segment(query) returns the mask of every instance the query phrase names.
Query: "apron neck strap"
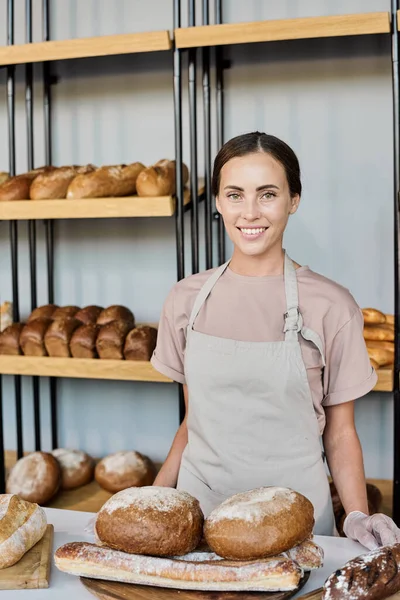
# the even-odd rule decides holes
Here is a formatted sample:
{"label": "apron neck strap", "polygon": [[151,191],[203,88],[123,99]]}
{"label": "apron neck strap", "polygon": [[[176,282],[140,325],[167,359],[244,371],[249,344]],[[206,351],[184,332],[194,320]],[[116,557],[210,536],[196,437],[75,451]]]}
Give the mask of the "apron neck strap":
{"label": "apron neck strap", "polygon": [[284,326],[285,340],[287,341],[296,340],[298,332],[302,330],[303,324],[302,317],[299,310],[298,291],[297,277],[295,268],[293,262],[285,251],[284,264],[284,278],[286,301],[286,312],[284,316],[285,321]]}
{"label": "apron neck strap", "polygon": [[230,262],[229,260],[225,263],[217,268],[215,272],[208,278],[197,296],[194,304],[192,310],[189,321],[189,329],[193,329],[194,322],[203,304],[206,300],[211,292],[214,286],[218,280],[222,275],[228,266]]}

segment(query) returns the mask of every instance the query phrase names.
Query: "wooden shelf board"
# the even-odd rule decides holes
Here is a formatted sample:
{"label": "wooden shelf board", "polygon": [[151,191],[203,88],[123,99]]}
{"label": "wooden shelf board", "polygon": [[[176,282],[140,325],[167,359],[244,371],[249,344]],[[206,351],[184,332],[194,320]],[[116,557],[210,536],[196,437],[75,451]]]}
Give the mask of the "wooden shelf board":
{"label": "wooden shelf board", "polygon": [[185,48],[247,43],[330,37],[390,33],[390,16],[388,12],[374,12],[368,13],[301,18],[263,21],[243,23],[202,26],[176,29],[174,33],[177,48]]}
{"label": "wooden shelf board", "polygon": [[[5,202],[0,202],[0,220],[56,219],[75,219],[139,217],[169,217],[175,214],[175,197],[171,196],[149,197],[132,196],[132,197],[98,198],[69,200],[65,199],[43,200],[25,200]],[[185,205],[189,203],[190,197],[189,191],[185,189],[184,200]]]}
{"label": "wooden shelf board", "polygon": [[374,391],[393,392],[393,368],[382,368],[377,371],[378,379],[377,385],[375,386]]}
{"label": "wooden shelf board", "polygon": [[168,30],[151,32],[112,35],[83,38],[78,38],[67,40],[41,42],[28,44],[4,46],[0,47],[0,65],[7,65],[82,58],[101,56],[170,50],[172,45]]}
{"label": "wooden shelf board", "polygon": [[12,356],[1,355],[0,360],[0,374],[7,375],[15,375],[76,378],[157,382],[171,382],[171,380],[156,371],[149,362],[143,361],[88,359],[42,357]]}

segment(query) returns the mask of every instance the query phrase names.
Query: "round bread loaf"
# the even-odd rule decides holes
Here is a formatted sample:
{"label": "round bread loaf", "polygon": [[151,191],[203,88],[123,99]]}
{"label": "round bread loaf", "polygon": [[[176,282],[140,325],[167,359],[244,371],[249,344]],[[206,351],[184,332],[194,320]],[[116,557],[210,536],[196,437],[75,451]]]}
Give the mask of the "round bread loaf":
{"label": "round bread loaf", "polygon": [[6,490],[7,494],[15,494],[24,500],[39,504],[44,504],[50,500],[57,492],[60,486],[61,478],[61,470],[57,461],[51,454],[43,452],[34,452],[20,459],[14,466],[11,471],[7,481]]}
{"label": "round bread loaf", "polygon": [[288,488],[276,487],[262,487],[246,492],[237,494],[225,501],[214,510],[205,521],[204,531],[205,539],[212,550],[223,558],[237,560],[251,560],[276,555],[288,550],[299,544],[312,535],[314,520],[314,511],[312,503],[304,496]]}
{"label": "round bread loaf", "polygon": [[110,455],[104,458],[96,465],[95,472],[95,478],[99,485],[108,491],[115,493],[130,487],[138,487],[151,485],[155,479],[156,471],[155,467],[150,458],[135,451],[122,451]]}
{"label": "round bread loaf", "polygon": [[98,513],[95,525],[95,532],[99,541],[111,547],[128,553],[158,556],[176,556],[183,555],[194,550],[200,541],[203,527],[203,515],[198,501],[186,492],[166,487],[151,486],[147,487],[126,489],[116,494],[106,502]]}
{"label": "round bread loaf", "polygon": [[59,448],[52,451],[52,455],[55,457],[59,464],[61,469],[61,488],[65,490],[75,489],[76,488],[87,484],[93,479],[94,467],[94,461],[89,455],[82,451],[78,450],[63,449]]}

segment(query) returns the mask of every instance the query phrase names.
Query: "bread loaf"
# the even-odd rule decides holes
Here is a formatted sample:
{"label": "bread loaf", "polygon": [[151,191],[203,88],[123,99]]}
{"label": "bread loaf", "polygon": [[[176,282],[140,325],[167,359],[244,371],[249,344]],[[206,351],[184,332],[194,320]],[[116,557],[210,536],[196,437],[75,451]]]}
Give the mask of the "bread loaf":
{"label": "bread loaf", "polygon": [[135,321],[133,313],[127,308],[123,306],[119,305],[113,305],[106,308],[101,312],[96,321],[98,325],[104,325],[113,321],[119,320],[124,321],[131,324],[132,329],[135,325]]}
{"label": "bread loaf", "polygon": [[39,318],[27,323],[21,331],[20,340],[20,345],[24,355],[27,356],[47,356],[47,353],[44,341],[45,334],[47,330],[52,322],[51,318]]}
{"label": "bread loaf", "polygon": [[7,480],[6,489],[7,493],[16,494],[22,499],[42,505],[49,501],[57,492],[59,488],[61,479],[61,470],[56,460],[51,454],[43,452],[34,452],[18,460],[11,471]]}
{"label": "bread loaf", "polygon": [[126,166],[119,165],[115,166],[102,167],[89,174],[83,175],[79,175],[73,179],[68,188],[67,195],[67,199],[125,196],[135,194],[136,190],[136,181],[140,172],[145,168],[141,163],[137,162]]}
{"label": "bread loaf", "polygon": [[52,454],[56,459],[59,464],[61,471],[61,488],[64,490],[71,490],[87,484],[93,479],[94,467],[94,461],[89,455],[79,450],[61,449],[52,450]]}
{"label": "bread loaf", "polygon": [[73,332],[82,324],[73,317],[71,318],[65,318],[56,320],[52,322],[46,331],[44,341],[46,350],[49,356],[54,357],[71,357],[70,346],[70,342]]}
{"label": "bread loaf", "polygon": [[364,339],[372,341],[394,341],[394,327],[389,324],[385,323],[380,325],[366,325],[363,330],[364,334]]}
{"label": "bread loaf", "polygon": [[16,356],[21,354],[20,342],[19,342],[22,329],[23,329],[24,325],[23,323],[14,323],[5,329],[0,335],[0,355],[11,355]]}
{"label": "bread loaf", "polygon": [[219,592],[262,591],[266,592],[295,590],[298,586],[302,575],[301,569],[291,560],[286,557],[281,556],[254,562],[237,562],[221,560],[190,561],[130,554],[84,542],[73,542],[58,548],[55,554],[55,563],[58,569],[72,575],[168,588]]}
{"label": "bread loaf", "polygon": [[148,486],[152,484],[155,478],[156,472],[155,467],[151,460],[146,456],[138,452],[132,451],[121,451],[103,458],[96,466],[95,473],[95,477],[100,486],[108,491],[115,493],[130,487]]}
{"label": "bread loaf", "polygon": [[149,167],[143,170],[139,175],[136,183],[138,195],[143,197],[166,196],[173,195],[175,192],[175,175],[174,171],[165,166],[152,166],[154,167]]}
{"label": "bread loaf", "polygon": [[96,342],[100,326],[93,323],[87,323],[89,324],[82,325],[75,330],[70,341],[70,351],[73,358],[86,358],[90,359],[98,357],[96,346]]}
{"label": "bread loaf", "polygon": [[55,168],[50,166],[45,166],[33,170],[27,173],[9,178],[0,184],[0,201],[5,201],[28,200],[30,196],[29,195],[31,185],[33,180],[40,174],[45,172],[49,172]]}
{"label": "bread loaf", "polygon": [[295,562],[300,567],[305,571],[309,571],[318,569],[322,567],[324,558],[324,550],[310,539],[305,541],[289,550],[285,554]]}
{"label": "bread loaf", "polygon": [[78,306],[70,305],[69,306],[57,307],[55,311],[53,312],[51,316],[52,320],[57,320],[74,317],[79,310],[80,310]]}
{"label": "bread loaf", "polygon": [[373,348],[367,346],[368,356],[372,359],[381,367],[389,365],[394,363],[394,353],[384,348]]}
{"label": "bread loaf", "polygon": [[364,319],[364,323],[367,324],[382,324],[386,322],[386,318],[385,314],[378,310],[373,308],[363,308],[362,311]]}
{"label": "bread loaf", "polygon": [[40,318],[51,318],[55,310],[59,308],[57,305],[53,304],[49,304],[38,307],[32,311],[27,320],[28,323],[33,320]]}
{"label": "bread loaf", "polygon": [[65,166],[56,168],[52,171],[40,174],[35,178],[30,187],[30,198],[35,200],[44,199],[62,199],[66,197],[68,186],[77,175],[93,172],[96,168],[92,165],[87,165],[85,166]]}
{"label": "bread loaf", "polygon": [[119,360],[123,359],[123,353],[126,336],[132,327],[131,323],[124,321],[113,321],[100,327],[96,341],[96,348],[98,355],[101,359],[106,359]]}
{"label": "bread loaf", "polygon": [[386,314],[386,323],[390,325],[394,326],[395,320],[395,319],[394,315],[388,314]]}
{"label": "bread loaf", "polygon": [[0,185],[9,179],[9,173],[5,172],[0,172]]}
{"label": "bread loaf", "polygon": [[336,570],[326,581],[323,589],[322,600],[382,600],[391,596],[400,590],[400,543],[392,546],[385,546],[361,556],[348,562],[341,568]]}
{"label": "bread loaf", "polygon": [[157,336],[157,330],[151,326],[142,325],[131,330],[126,337],[124,348],[124,357],[126,360],[149,361],[156,346]]}
{"label": "bread loaf", "polygon": [[102,307],[95,305],[91,305],[85,307],[81,309],[74,315],[76,319],[82,322],[83,324],[96,323],[98,318],[104,309]]}
{"label": "bread loaf", "polygon": [[[162,159],[155,163],[155,166],[165,166],[170,169],[174,172],[174,176],[175,178],[176,164],[176,160]],[[182,163],[182,173],[183,185],[187,185],[189,178],[189,172],[188,168],[185,163]]]}
{"label": "bread loaf", "polygon": [[17,563],[27,551],[31,549],[43,536],[46,530],[47,523],[45,514],[43,509],[36,504],[29,503],[12,494],[4,494],[0,496],[0,570],[9,567]]}
{"label": "bread loaf", "polygon": [[205,521],[204,531],[205,539],[212,550],[224,558],[235,560],[251,560],[275,555],[286,551],[299,544],[311,536],[314,524],[314,509],[310,501],[302,495],[290,489],[278,487],[264,487],[234,495],[214,509]]}
{"label": "bread loaf", "polygon": [[152,486],[149,487],[130,488],[117,493],[104,504],[97,516],[95,526],[95,534],[101,542],[112,548],[130,553],[158,556],[176,556],[185,554],[195,549],[201,539],[203,522],[203,515],[198,501],[187,493],[172,488]]}

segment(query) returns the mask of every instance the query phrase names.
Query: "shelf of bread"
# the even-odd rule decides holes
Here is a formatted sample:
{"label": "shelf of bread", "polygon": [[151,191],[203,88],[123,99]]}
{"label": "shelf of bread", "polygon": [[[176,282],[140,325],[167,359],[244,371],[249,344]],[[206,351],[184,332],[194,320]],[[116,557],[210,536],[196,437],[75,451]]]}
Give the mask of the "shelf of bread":
{"label": "shelf of bread", "polygon": [[175,29],[174,35],[177,48],[186,48],[223,45],[262,42],[282,41],[287,40],[364,35],[391,33],[389,12],[374,12],[367,13],[313,17],[228,24],[201,26]]}
{"label": "shelf of bread", "polygon": [[28,44],[4,46],[0,47],[0,65],[11,65],[40,62],[94,57],[138,53],[144,53],[156,51],[166,51],[172,49],[172,44],[168,30],[159,31],[112,35],[32,43]]}
{"label": "shelf of bread", "polygon": [[394,357],[395,351],[394,340],[395,336],[394,327],[394,315],[386,314],[374,308],[362,308],[364,320],[364,328],[363,332],[369,357],[372,365],[377,373],[378,379],[374,391],[392,392],[394,379]]}

